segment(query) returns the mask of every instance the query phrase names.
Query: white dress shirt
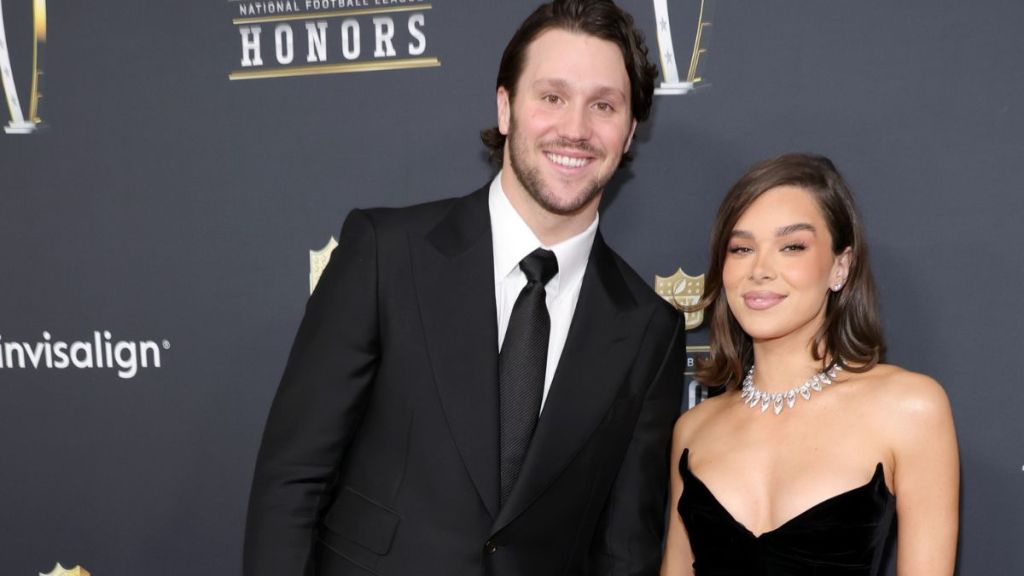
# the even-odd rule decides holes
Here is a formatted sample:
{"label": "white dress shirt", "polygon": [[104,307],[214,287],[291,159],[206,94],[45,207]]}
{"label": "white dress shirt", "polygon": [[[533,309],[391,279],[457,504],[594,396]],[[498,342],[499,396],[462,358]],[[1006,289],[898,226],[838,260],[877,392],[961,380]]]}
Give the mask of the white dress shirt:
{"label": "white dress shirt", "polygon": [[553,251],[557,257],[558,273],[546,284],[546,303],[550,318],[550,331],[541,410],[544,406],[561,355],[579,296],[586,266],[598,226],[598,217],[580,234],[552,246],[543,245],[508,200],[501,186],[500,171],[490,185],[488,201],[491,222],[498,332],[498,348],[500,352],[514,304],[527,281],[519,265],[521,260],[540,247]]}

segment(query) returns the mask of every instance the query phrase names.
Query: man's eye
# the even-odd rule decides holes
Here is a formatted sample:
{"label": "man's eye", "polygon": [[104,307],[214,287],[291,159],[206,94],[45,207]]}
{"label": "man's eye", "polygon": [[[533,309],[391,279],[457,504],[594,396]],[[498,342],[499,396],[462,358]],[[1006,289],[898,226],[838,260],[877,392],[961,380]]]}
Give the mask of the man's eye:
{"label": "man's eye", "polygon": [[599,110],[603,112],[614,112],[614,107],[610,103],[604,102],[599,102],[594,106]]}
{"label": "man's eye", "polygon": [[543,101],[553,104],[557,104],[562,100],[559,96],[552,94],[548,94],[543,97]]}

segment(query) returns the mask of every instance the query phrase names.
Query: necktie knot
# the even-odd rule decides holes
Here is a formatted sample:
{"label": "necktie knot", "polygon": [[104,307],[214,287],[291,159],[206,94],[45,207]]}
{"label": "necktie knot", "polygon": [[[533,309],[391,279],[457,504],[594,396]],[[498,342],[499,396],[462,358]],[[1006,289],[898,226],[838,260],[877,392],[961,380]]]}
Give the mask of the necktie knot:
{"label": "necktie knot", "polygon": [[555,276],[558,271],[558,265],[556,255],[552,251],[541,248],[538,248],[522,260],[519,265],[527,279],[528,283],[539,283],[542,287]]}

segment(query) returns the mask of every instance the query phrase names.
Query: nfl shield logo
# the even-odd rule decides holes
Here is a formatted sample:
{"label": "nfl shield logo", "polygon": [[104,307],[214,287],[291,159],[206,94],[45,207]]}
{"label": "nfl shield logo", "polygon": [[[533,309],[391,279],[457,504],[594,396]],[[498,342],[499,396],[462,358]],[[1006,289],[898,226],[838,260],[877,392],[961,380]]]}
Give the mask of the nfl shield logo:
{"label": "nfl shield logo", "polygon": [[[680,267],[673,275],[667,277],[655,276],[655,290],[658,295],[674,306],[677,310],[683,311],[683,306],[693,306],[700,300],[704,290],[704,274],[695,277],[687,275]],[[684,312],[685,318],[685,329],[690,330],[697,328],[703,321],[703,310],[692,312]]]}

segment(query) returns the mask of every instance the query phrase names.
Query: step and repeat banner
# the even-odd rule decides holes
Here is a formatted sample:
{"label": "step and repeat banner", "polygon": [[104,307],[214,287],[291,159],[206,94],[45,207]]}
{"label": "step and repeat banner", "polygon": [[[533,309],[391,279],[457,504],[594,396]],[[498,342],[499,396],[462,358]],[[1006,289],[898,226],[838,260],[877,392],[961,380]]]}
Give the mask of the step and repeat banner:
{"label": "step and repeat banner", "polygon": [[[239,574],[245,507],[262,428],[308,295],[346,213],[354,207],[395,206],[469,193],[494,175],[478,133],[496,122],[494,79],[503,46],[535,3],[492,0],[213,0],[182,2],[1,0],[0,7],[0,88],[0,369],[0,575]],[[638,130],[634,164],[616,176],[606,193],[600,221],[606,237],[662,297],[681,305],[700,295],[712,215],[729,185],[753,162],[788,151],[820,152],[834,159],[855,189],[867,225],[892,361],[938,378],[951,398],[963,456],[960,575],[1024,574],[1024,380],[1021,376],[1024,262],[1019,236],[1024,213],[1024,41],[1024,3],[1000,1],[623,0],[644,30],[661,72],[652,119]],[[706,352],[707,331],[697,315],[689,318],[691,360]],[[688,375],[679,374],[687,408],[707,395]]]}

